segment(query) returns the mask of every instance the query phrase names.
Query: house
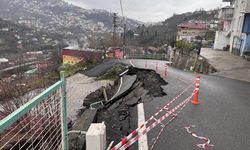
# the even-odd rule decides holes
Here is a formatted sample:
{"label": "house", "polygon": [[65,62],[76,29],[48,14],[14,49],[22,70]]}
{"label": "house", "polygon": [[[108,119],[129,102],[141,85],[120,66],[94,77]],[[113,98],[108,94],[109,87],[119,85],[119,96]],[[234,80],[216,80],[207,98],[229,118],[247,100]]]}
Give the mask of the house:
{"label": "house", "polygon": [[124,55],[124,54],[123,50],[119,48],[115,48],[114,52],[115,56],[115,58],[122,59],[123,59]]}
{"label": "house", "polygon": [[229,51],[235,54],[242,56],[245,54],[250,53],[250,34],[249,36],[250,30],[250,0],[223,0],[223,2],[230,2],[230,6],[222,8],[220,12],[220,18],[219,18],[222,23],[222,28],[216,32],[216,35],[214,47],[216,49],[224,49],[222,48],[226,46],[226,44],[229,49]]}
{"label": "house", "polygon": [[102,60],[102,52],[98,51],[91,51],[75,49],[67,48],[63,48],[65,49],[62,49],[63,60],[63,64],[76,65],[74,64],[83,63],[94,63],[101,62]]}
{"label": "house", "polygon": [[195,41],[196,41],[197,37],[203,37],[205,36],[208,29],[208,28],[207,24],[203,23],[193,22],[185,22],[187,23],[182,23],[178,25],[177,26],[177,30],[178,30],[177,34],[177,38],[176,40],[178,41],[182,40],[190,42]]}
{"label": "house", "polygon": [[0,64],[8,64],[9,62],[9,60],[5,58],[0,58]]}
{"label": "house", "polygon": [[233,16],[234,9],[230,6],[226,6],[228,7],[223,7],[219,12],[219,13],[218,17],[219,21],[218,25],[219,23],[218,31],[216,31],[214,45],[214,49],[221,49],[219,50],[226,49],[228,46],[230,37],[231,27]]}
{"label": "house", "polygon": [[124,57],[124,51],[120,48],[115,48],[111,47],[107,49],[109,50],[106,51],[106,57],[110,59],[116,58],[121,59],[125,58]]}

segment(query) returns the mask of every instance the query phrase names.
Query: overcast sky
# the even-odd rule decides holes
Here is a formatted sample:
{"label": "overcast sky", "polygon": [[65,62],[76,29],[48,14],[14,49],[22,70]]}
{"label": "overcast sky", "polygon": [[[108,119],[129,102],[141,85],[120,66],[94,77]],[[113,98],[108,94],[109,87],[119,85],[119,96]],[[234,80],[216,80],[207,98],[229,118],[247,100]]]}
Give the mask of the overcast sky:
{"label": "overcast sky", "polygon": [[[227,3],[223,3],[222,0],[122,0],[124,11],[124,15],[130,18],[145,22],[153,22],[162,21],[173,15],[173,13],[182,13],[192,11],[194,11],[198,9],[203,8],[206,10],[208,10],[227,5]],[[119,0],[64,0],[66,1],[73,4],[84,8],[91,9],[104,9],[111,12],[118,12],[120,16],[121,15],[121,11],[120,4]]]}

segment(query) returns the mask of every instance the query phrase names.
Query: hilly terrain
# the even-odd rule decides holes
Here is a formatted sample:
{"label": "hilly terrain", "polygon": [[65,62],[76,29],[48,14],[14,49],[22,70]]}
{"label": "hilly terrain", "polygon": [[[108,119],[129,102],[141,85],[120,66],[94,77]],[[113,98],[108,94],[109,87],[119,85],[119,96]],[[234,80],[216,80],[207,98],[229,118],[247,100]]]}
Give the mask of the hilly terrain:
{"label": "hilly terrain", "polygon": [[[39,29],[48,31],[54,33],[78,36],[80,37],[85,36],[88,34],[98,34],[112,31],[113,18],[112,17],[113,14],[104,10],[98,10],[96,9],[90,10],[75,6],[66,2],[62,0],[0,0],[0,18],[12,20],[19,23],[24,24],[30,27],[35,27]],[[127,19],[128,24],[128,28],[135,28],[140,22],[135,20]],[[118,32],[123,30],[123,25],[122,18],[119,16],[117,20],[118,24]]]}
{"label": "hilly terrain", "polygon": [[62,38],[63,36],[59,34],[53,33],[49,33],[44,31],[40,31],[32,28],[26,27],[28,26],[18,24],[13,22],[14,21],[5,20],[0,18],[0,53],[3,57],[4,54],[17,53],[21,53],[19,54],[29,51],[36,51],[52,49],[58,46],[63,43]]}
{"label": "hilly terrain", "polygon": [[[218,14],[218,10],[217,9],[208,11],[203,10],[199,10],[194,12],[190,12],[179,14],[175,14],[171,17],[162,22],[157,23],[157,24],[146,25],[142,25],[138,26],[135,30],[131,31],[139,36],[133,37],[135,43],[133,44],[137,44],[140,46],[150,46],[148,45],[155,46],[161,46],[165,44],[170,44],[174,42],[175,42],[177,32],[177,28],[176,26],[181,23],[188,22],[200,22],[210,24],[215,24],[217,20],[216,15]],[[130,35],[129,32],[128,35]]]}

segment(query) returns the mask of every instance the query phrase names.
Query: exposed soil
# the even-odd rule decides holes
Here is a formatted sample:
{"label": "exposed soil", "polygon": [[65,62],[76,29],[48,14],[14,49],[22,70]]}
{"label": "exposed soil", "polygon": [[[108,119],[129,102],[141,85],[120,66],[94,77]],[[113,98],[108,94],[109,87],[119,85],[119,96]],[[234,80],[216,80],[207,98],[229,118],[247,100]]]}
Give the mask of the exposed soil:
{"label": "exposed soil", "polygon": [[160,87],[167,85],[167,82],[162,79],[159,74],[152,70],[138,69],[131,67],[129,70],[128,75],[131,75],[136,74],[139,82],[141,82],[143,84],[142,86],[144,89],[149,91],[149,93],[148,94],[154,97],[161,97],[166,95],[166,93],[164,93],[162,88]]}
{"label": "exposed soil", "polygon": [[137,126],[137,107],[133,107],[139,103],[153,100],[153,97],[161,97],[166,95],[161,87],[168,84],[157,74],[153,71],[140,69],[136,69],[131,67],[127,75],[137,75],[138,79],[130,90],[130,92],[112,104],[98,111],[97,118],[97,122],[101,122],[104,121],[106,125],[107,137],[107,144],[114,140],[114,143],[118,143],[123,137],[127,135],[134,130]]}

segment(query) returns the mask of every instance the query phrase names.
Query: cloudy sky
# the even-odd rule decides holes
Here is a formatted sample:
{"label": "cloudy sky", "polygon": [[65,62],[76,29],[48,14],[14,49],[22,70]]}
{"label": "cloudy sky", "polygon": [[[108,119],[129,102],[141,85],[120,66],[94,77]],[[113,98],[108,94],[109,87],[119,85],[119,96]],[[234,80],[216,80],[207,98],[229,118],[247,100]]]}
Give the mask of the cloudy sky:
{"label": "cloudy sky", "polygon": [[[173,15],[173,13],[182,13],[192,11],[194,11],[198,9],[203,8],[206,10],[209,10],[214,8],[221,7],[227,5],[227,3],[223,3],[222,0],[122,0],[124,11],[124,15],[130,18],[145,22],[153,22],[162,21],[169,17]],[[120,16],[121,14],[121,10],[119,0],[64,0],[66,1],[73,4],[84,8],[93,9],[104,9],[111,12],[118,12]]]}

